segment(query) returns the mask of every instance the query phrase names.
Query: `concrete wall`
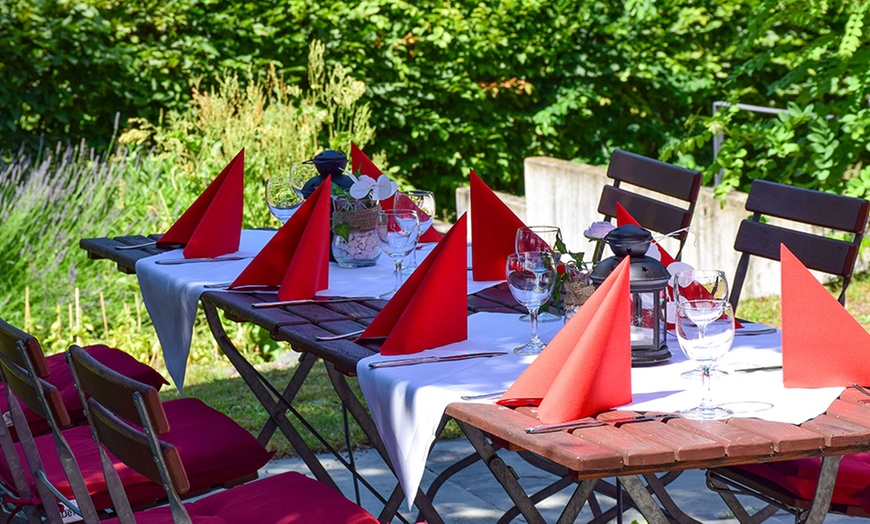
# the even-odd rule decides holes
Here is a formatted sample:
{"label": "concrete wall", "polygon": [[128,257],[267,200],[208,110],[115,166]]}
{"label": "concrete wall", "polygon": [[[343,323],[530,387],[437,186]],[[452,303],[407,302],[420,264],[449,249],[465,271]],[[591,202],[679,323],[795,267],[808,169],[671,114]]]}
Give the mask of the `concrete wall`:
{"label": "concrete wall", "polygon": [[[602,218],[597,209],[602,186],[612,183],[606,176],[606,168],[545,157],[532,157],[525,160],[525,198],[503,194],[498,195],[529,225],[556,225],[561,228],[565,242],[571,250],[585,252],[587,261],[591,257],[594,245],[584,238],[583,231],[593,222]],[[712,188],[702,188],[696,207],[690,235],[683,252],[682,260],[696,268],[721,269],[730,277],[734,276],[739,256],[732,246],[740,222],[750,214],[745,209],[746,193],[733,192],[723,201],[714,199]],[[780,293],[779,263],[753,257],[741,297],[752,297],[776,295]],[[458,189],[456,195],[458,216],[469,209],[469,192],[467,187]],[[868,268],[868,254],[863,252],[856,270]],[[675,244],[669,238],[661,242],[672,253],[676,253]],[[826,275],[818,274],[819,281],[827,281]]]}

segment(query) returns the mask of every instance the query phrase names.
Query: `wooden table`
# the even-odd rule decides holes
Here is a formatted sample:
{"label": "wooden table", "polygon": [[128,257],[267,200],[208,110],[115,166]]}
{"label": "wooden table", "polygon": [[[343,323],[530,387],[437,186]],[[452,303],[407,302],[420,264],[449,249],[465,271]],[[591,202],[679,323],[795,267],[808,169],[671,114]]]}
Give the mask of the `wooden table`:
{"label": "wooden table", "polygon": [[[543,522],[535,506],[499,457],[495,448],[528,454],[542,466],[579,484],[560,521],[572,522],[601,478],[618,477],[636,506],[650,522],[665,522],[665,516],[649,493],[655,493],[673,520],[690,520],[670,500],[664,488],[669,476],[686,469],[704,469],[760,462],[824,456],[819,490],[808,521],[822,522],[829,506],[840,455],[870,450],[870,398],[848,389],[824,414],[799,426],[742,418],[711,422],[690,421],[682,418],[589,428],[577,431],[527,435],[523,428],[539,424],[532,408],[507,408],[489,404],[452,403],[445,414],[456,420],[473,446],[529,522]],[[336,485],[286,416],[293,399],[318,358],[324,363],[336,393],[389,466],[384,446],[368,413],[351,390],[346,379],[355,375],[356,363],[379,349],[376,343],[357,344],[349,340],[317,341],[316,336],[349,332],[366,326],[386,303],[378,299],[326,304],[309,304],[260,309],[251,307],[256,302],[275,300],[275,294],[206,291],[200,298],[212,331],[221,348],[270,415],[258,438],[265,444],[277,428],[282,431],[317,478],[332,485]],[[300,355],[300,363],[287,385],[280,390],[268,382],[247,360],[232,343],[221,323],[219,311],[232,321],[253,323],[267,330],[275,340],[288,342]],[[136,260],[164,251],[153,247],[119,252],[114,246],[142,243],[152,237],[135,236],[112,239],[85,239],[80,242],[91,258],[108,258],[116,262],[121,271],[134,274]],[[504,285],[469,296],[469,311],[516,312],[520,309]],[[382,522],[394,516],[404,496],[397,485],[380,515]],[[419,491],[414,501],[430,523],[441,522],[428,497]],[[608,413],[600,417],[614,417],[620,413]],[[654,474],[665,472],[664,478]]]}
{"label": "wooden table", "polygon": [[[309,304],[267,308],[253,308],[252,303],[276,301],[275,293],[205,291],[200,299],[211,330],[221,349],[270,416],[259,433],[258,440],[265,445],[277,429],[282,432],[317,479],[337,488],[336,484],[287,416],[288,411],[326,446],[331,447],[291,404],[317,360],[322,360],[334,389],[345,407],[360,426],[373,446],[390,466],[384,446],[370,415],[351,390],[346,378],[355,376],[357,361],[378,352],[380,344],[376,342],[358,344],[349,340],[317,341],[318,336],[344,333],[365,328],[387,302],[383,300],[359,300],[335,303]],[[300,354],[298,366],[286,385],[278,386],[270,382],[252,365],[232,342],[221,322],[221,310],[228,320],[253,323],[267,330],[273,339],[289,343],[291,348]],[[135,245],[152,240],[158,235],[147,237],[139,236],[83,239],[80,244],[92,259],[110,259],[116,263],[120,271],[133,274],[137,260],[166,251],[152,246],[140,249],[118,250],[118,246]],[[468,313],[482,311],[515,313],[524,311],[512,297],[506,286],[502,285],[468,297]],[[395,515],[404,497],[398,484],[388,499],[381,499],[386,504],[378,519],[385,523]],[[427,496],[419,491],[415,503],[429,523],[442,522]],[[367,482],[354,471],[352,466],[333,450],[333,454],[349,468],[358,480],[380,497]]]}
{"label": "wooden table", "polygon": [[[807,522],[823,522],[829,507],[840,456],[870,450],[870,398],[848,388],[826,413],[799,426],[747,418],[733,418],[726,421],[694,421],[681,418],[604,426],[545,434],[529,435],[523,429],[540,423],[531,408],[509,408],[487,404],[454,403],[449,406],[446,414],[456,420],[470,441],[529,522],[543,522],[542,518],[498,456],[493,443],[506,450],[530,452],[564,468],[568,475],[581,482],[564,515],[565,522],[571,522],[599,478],[619,477],[640,512],[651,522],[668,522],[650,495],[651,490],[662,500],[663,489],[654,473],[719,467],[811,457],[823,457],[819,488]],[[690,520],[677,509],[665,506],[673,520]],[[613,412],[598,416],[603,419],[634,414],[630,412]],[[639,475],[648,481],[649,488],[642,486]]]}

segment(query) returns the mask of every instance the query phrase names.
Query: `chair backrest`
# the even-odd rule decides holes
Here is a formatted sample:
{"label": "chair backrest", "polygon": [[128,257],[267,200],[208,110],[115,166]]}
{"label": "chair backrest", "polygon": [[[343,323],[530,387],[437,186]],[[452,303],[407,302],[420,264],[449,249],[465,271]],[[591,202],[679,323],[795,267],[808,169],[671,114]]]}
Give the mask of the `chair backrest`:
{"label": "chair backrest", "polygon": [[[93,505],[81,472],[61,429],[70,426],[70,417],[59,391],[54,386],[37,376],[32,363],[26,355],[28,351],[24,341],[18,340],[19,357],[16,361],[8,357],[5,352],[0,353],[0,377],[4,383],[9,410],[25,459],[34,479],[47,520],[53,523],[62,521],[57,505],[54,501],[56,496],[69,507],[75,510],[88,522],[100,519]],[[57,454],[76,500],[75,503],[61,496],[44,473],[44,467],[28,422],[21,408],[21,402],[47,421],[57,450]],[[5,451],[10,444],[5,438],[1,441]],[[18,362],[24,362],[27,369],[20,366]]]}
{"label": "chair backrest", "polygon": [[[731,287],[731,305],[736,310],[747,273],[750,256],[754,255],[773,260],[780,261],[780,243],[784,245],[797,256],[806,267],[843,278],[843,286],[838,300],[844,305],[846,291],[851,279],[870,209],[870,202],[864,199],[844,196],[785,185],[763,180],[753,180],[745,208],[753,213],[752,217],[741,222],[735,241],[734,248],[742,253]],[[849,237],[844,240],[787,228],[765,222],[768,216],[836,231]]]}
{"label": "chair backrest", "polygon": [[[674,255],[679,261],[683,246],[688,236],[687,229],[691,223],[702,180],[700,173],[643,156],[617,149],[612,153],[607,172],[607,176],[613,180],[613,184],[603,188],[599,202],[598,211],[603,214],[606,221],[610,221],[616,214],[616,203],[622,205],[642,227],[663,234],[676,232],[675,237],[679,242],[679,251]],[[684,203],[684,207],[666,202],[628,190],[621,184],[629,184],[675,199],[677,204]],[[603,243],[598,243],[593,258],[593,262],[600,260],[603,249]]]}
{"label": "chair backrest", "polygon": [[[189,492],[190,484],[176,447],[157,439],[158,435],[168,431],[169,427],[165,412],[155,388],[122,375],[103,365],[77,346],[71,346],[67,354],[79,390],[88,407],[88,418],[96,441],[133,470],[153,481],[162,484],[167,492],[175,522],[191,522],[178,496]],[[121,522],[135,522],[130,506],[120,482],[111,481],[117,474],[114,468],[104,462],[104,471],[115,508]]]}
{"label": "chair backrest", "polygon": [[18,349],[17,342],[21,340],[25,349],[25,354],[30,360],[38,377],[45,378],[49,375],[49,371],[45,356],[37,338],[30,334],[8,323],[4,319],[0,318],[0,352],[8,358],[23,368],[27,369],[22,356]]}

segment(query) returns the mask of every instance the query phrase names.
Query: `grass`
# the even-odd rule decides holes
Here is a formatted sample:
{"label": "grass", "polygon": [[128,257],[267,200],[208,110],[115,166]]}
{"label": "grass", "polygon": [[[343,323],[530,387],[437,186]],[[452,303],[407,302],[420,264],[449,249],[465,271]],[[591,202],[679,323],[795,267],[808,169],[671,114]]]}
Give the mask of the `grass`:
{"label": "grass", "polygon": [[[187,396],[198,398],[227,414],[256,435],[266,419],[266,413],[226,358],[215,354],[214,358],[197,360],[189,364],[185,392]],[[318,363],[314,367],[293,404],[312,425],[320,431],[331,445],[340,449],[345,449],[342,410],[322,363]],[[870,274],[856,275],[847,292],[847,310],[870,331]],[[779,297],[741,300],[739,316],[748,320],[781,327]],[[277,352],[273,361],[255,366],[274,384],[284,386],[296,368],[298,354],[288,349]],[[292,455],[294,451],[279,431],[266,446],[280,457]],[[350,419],[352,445],[357,448],[367,447],[368,443],[361,430]],[[326,450],[300,423],[294,423],[310,447],[319,452]],[[452,422],[445,432],[446,439],[461,436],[458,427]],[[164,389],[163,398],[176,398],[178,394],[174,387]],[[361,400],[362,396],[355,378],[348,381]],[[209,334],[198,333],[199,338]]]}

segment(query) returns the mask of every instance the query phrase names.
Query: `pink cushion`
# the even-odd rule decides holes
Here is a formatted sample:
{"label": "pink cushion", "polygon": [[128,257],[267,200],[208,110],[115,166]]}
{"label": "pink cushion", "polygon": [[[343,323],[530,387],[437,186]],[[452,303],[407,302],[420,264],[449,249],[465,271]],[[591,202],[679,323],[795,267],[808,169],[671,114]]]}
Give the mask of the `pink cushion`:
{"label": "pink cushion", "polygon": [[[328,486],[298,473],[289,472],[231,488],[185,504],[186,509],[196,524],[247,524],[253,522],[281,524],[299,523],[338,524],[373,524],[378,522],[373,516]],[[136,521],[140,524],[172,524],[173,520],[168,505],[136,514]],[[114,523],[119,521],[115,519],[101,522]]]}
{"label": "pink cushion", "polygon": [[[735,467],[737,469],[743,471],[780,486],[796,497],[809,501],[813,500],[817,484],[821,462],[818,457]],[[864,508],[865,511],[870,511],[870,452],[844,456],[840,462],[831,503]]]}
{"label": "pink cushion", "polygon": [[[168,383],[159,373],[149,366],[138,361],[130,355],[121,350],[102,345],[85,346],[84,350],[101,363],[114,370],[126,376],[160,389],[163,385]],[[49,375],[45,380],[57,388],[68,410],[73,424],[83,422],[85,418],[78,393],[75,388],[72,373],[63,353],[58,353],[46,357]],[[30,424],[31,432],[35,435],[43,434],[49,431],[47,422],[26,406],[22,406],[26,417]],[[7,409],[5,390],[0,387],[0,405]]]}
{"label": "pink cushion", "polygon": [[[254,474],[273,456],[249,432],[221,413],[209,407],[197,399],[179,399],[163,403],[170,425],[170,431],[161,438],[177,447],[191,482],[191,491],[209,488],[229,480]],[[100,465],[99,453],[88,426],[78,426],[62,431],[75,456],[97,509],[104,509],[112,506]],[[132,505],[153,501],[166,496],[162,486],[152,482],[118,462],[116,467]],[[51,434],[35,438],[49,480],[66,496],[73,496],[64,473]],[[0,461],[0,480],[11,486],[12,478],[5,461]],[[24,459],[19,444],[17,444],[22,463]],[[30,481],[30,471],[24,472]]]}

